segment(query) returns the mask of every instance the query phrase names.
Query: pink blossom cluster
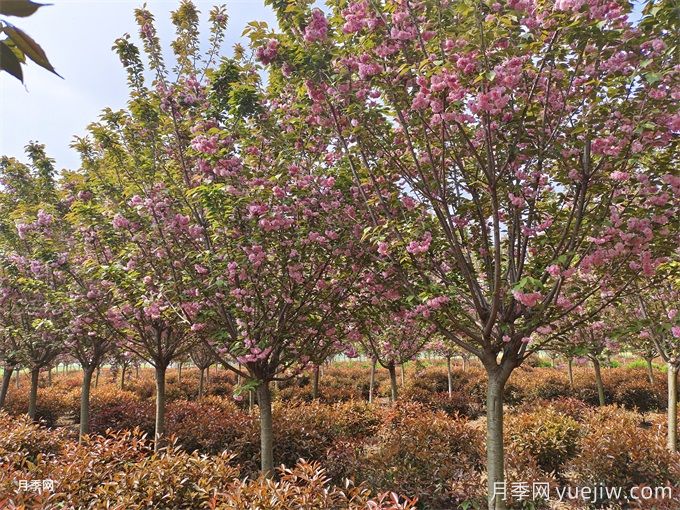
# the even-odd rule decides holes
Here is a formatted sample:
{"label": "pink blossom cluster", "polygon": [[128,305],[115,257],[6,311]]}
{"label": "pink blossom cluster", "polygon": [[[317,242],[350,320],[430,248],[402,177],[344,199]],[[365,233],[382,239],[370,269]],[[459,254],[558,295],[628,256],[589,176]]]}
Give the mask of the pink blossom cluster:
{"label": "pink blossom cluster", "polygon": [[418,241],[411,241],[406,248],[406,251],[411,254],[416,255],[426,253],[429,249],[431,244],[432,238],[432,234],[426,231],[422,239]]}
{"label": "pink blossom cluster", "polygon": [[308,42],[316,42],[326,39],[328,31],[328,21],[323,13],[319,8],[312,9],[311,18],[304,31],[304,40]]}
{"label": "pink blossom cluster", "polygon": [[256,59],[266,65],[270,64],[271,62],[275,60],[278,54],[279,42],[275,39],[269,39],[264,46],[261,46],[256,50],[255,55]]}
{"label": "pink blossom cluster", "polygon": [[524,305],[530,308],[534,307],[540,303],[545,297],[539,292],[531,292],[527,293],[517,290],[513,290],[512,294],[515,299]]}

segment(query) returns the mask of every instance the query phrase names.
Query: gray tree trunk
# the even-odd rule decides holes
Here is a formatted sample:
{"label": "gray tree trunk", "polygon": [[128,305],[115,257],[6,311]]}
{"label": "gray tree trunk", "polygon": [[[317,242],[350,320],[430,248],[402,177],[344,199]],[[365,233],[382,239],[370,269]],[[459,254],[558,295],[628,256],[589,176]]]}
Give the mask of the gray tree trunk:
{"label": "gray tree trunk", "polygon": [[36,420],[37,410],[37,395],[39,380],[40,368],[32,368],[31,371],[31,383],[29,399],[29,403],[28,414],[30,418],[34,421]]}
{"label": "gray tree trunk", "polygon": [[83,436],[89,433],[90,397],[90,391],[93,373],[94,373],[94,367],[88,367],[83,369],[83,380],[81,390],[80,417],[79,436],[79,442],[82,442]]}
{"label": "gray tree trunk", "polygon": [[504,470],[503,419],[503,393],[506,380],[499,374],[489,373],[486,406],[487,428],[487,468],[488,510],[506,510],[506,505],[500,489],[505,482]]}
{"label": "gray tree trunk", "polygon": [[2,386],[0,389],[0,408],[2,408],[5,402],[11,380],[12,373],[15,367],[12,366],[5,366],[3,374]]}
{"label": "gray tree trunk", "polygon": [[654,384],[654,375],[653,370],[652,359],[646,357],[645,362],[646,360],[647,373],[650,384]]}
{"label": "gray tree trunk", "polygon": [[205,371],[202,367],[200,370],[199,382],[198,397],[199,398],[203,397],[204,387],[204,375]]}
{"label": "gray tree trunk", "polygon": [[316,400],[319,396],[319,375],[320,369],[318,365],[315,365],[314,369],[313,369],[312,392],[312,399]]}
{"label": "gray tree trunk", "polygon": [[158,366],[155,370],[156,388],[156,403],[155,426],[155,433],[154,450],[157,452],[163,443],[163,436],[165,432],[165,415],[166,393],[166,367],[162,366]]}
{"label": "gray tree trunk", "polygon": [[257,391],[258,402],[260,418],[261,465],[261,474],[268,478],[272,478],[274,474],[273,449],[273,425],[271,399],[271,395],[268,382],[264,381],[258,386]]}
{"label": "gray tree trunk", "polygon": [[597,358],[593,358],[592,360],[595,373],[595,376],[598,394],[599,405],[604,407],[605,403],[605,397],[604,388],[601,371],[601,366],[599,361]]}
{"label": "gray tree trunk", "polygon": [[369,394],[368,399],[369,403],[372,403],[375,383],[375,379],[376,361],[372,360],[371,364],[369,384]]}
{"label": "gray tree trunk", "polygon": [[397,400],[398,396],[397,377],[396,372],[396,368],[394,364],[391,364],[387,367],[390,375],[391,391],[391,399],[393,403]]}
{"label": "gray tree trunk", "polygon": [[573,364],[573,359],[569,358],[568,361],[568,375],[569,379],[570,387],[573,391],[574,387]]}
{"label": "gray tree trunk", "polygon": [[125,379],[126,375],[127,367],[126,365],[122,365],[121,370],[121,376],[120,385],[120,389],[123,390],[125,389]]}
{"label": "gray tree trunk", "polygon": [[15,370],[15,385],[16,389],[19,389],[20,387],[20,374],[21,370],[18,366]]}
{"label": "gray tree trunk", "polygon": [[677,415],[678,393],[678,367],[669,363],[668,368],[668,430],[667,443],[668,449],[672,452],[677,452],[677,423],[678,419]]}
{"label": "gray tree trunk", "polygon": [[447,363],[447,370],[448,392],[448,396],[451,397],[452,395],[452,375],[451,362],[451,358],[452,357],[448,356],[446,357]]}

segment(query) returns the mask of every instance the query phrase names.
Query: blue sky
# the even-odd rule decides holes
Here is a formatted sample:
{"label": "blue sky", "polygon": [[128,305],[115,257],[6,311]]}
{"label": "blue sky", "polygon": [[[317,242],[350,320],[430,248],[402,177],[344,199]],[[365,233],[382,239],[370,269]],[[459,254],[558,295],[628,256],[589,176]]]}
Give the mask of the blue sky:
{"label": "blue sky", "polygon": [[[23,148],[31,139],[46,144],[48,154],[56,160],[57,168],[78,168],[79,162],[78,155],[69,147],[74,135],[83,135],[88,124],[96,120],[103,108],[109,106],[115,109],[124,107],[127,96],[125,73],[111,48],[115,39],[128,32],[138,41],[132,10],[142,5],[143,0],[52,0],[54,5],[41,8],[30,18],[13,18],[9,20],[28,33],[45,49],[51,62],[64,79],[55,76],[34,64],[24,66],[24,86],[6,73],[0,73],[0,154],[14,156],[24,160]],[[260,0],[220,0],[209,1],[195,0],[204,22],[212,5],[226,2],[229,21],[223,53],[230,54],[232,46],[241,39],[242,30],[249,21],[256,20],[275,24],[274,13]],[[179,0],[147,0],[146,5],[155,15],[159,35],[165,49],[169,46],[174,31],[168,14],[178,6]],[[207,29],[207,23],[201,23],[201,29]]]}

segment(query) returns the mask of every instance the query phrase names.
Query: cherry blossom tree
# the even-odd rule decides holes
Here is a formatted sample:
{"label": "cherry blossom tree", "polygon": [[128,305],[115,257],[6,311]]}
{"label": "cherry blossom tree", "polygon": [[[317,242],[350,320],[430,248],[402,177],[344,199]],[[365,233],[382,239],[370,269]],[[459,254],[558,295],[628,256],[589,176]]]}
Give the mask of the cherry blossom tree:
{"label": "cherry blossom tree", "polygon": [[[579,325],[561,320],[591,295],[604,291],[613,301],[640,273],[649,278],[665,254],[654,240],[664,236],[677,213],[675,178],[670,172],[679,117],[670,104],[677,98],[677,69],[671,56],[667,19],[648,9],[642,23],[634,24],[627,4],[598,1],[585,4],[568,0],[541,4],[529,1],[487,4],[456,2],[393,0],[379,3],[359,0],[340,3],[330,19],[319,12],[276,5],[283,34],[253,26],[251,38],[261,49],[257,56],[269,67],[272,86],[284,91],[293,81],[301,92],[299,102],[308,108],[308,121],[336,135],[328,151],[343,154],[337,164],[350,169],[372,215],[372,240],[384,255],[411,267],[403,276],[426,293],[422,299],[448,295],[452,304],[431,317],[439,332],[479,358],[488,373],[487,436],[489,509],[506,507],[494,494],[494,487],[503,481],[503,389],[513,370],[538,349],[529,340],[538,327],[559,323],[567,331]],[[404,213],[419,209],[427,221],[404,226]],[[385,193],[386,182],[392,184],[393,193]]]}
{"label": "cherry blossom tree", "polygon": [[56,218],[63,215],[64,205],[58,194],[53,160],[46,155],[44,146],[33,142],[26,146],[26,153],[29,163],[25,164],[13,158],[3,157],[0,161],[0,263],[0,299],[2,307],[0,328],[8,367],[17,362],[29,369],[31,374],[31,382],[28,414],[35,419],[37,406],[37,394],[40,370],[50,367],[63,348],[63,319],[57,304],[62,299],[61,288],[64,276],[59,267],[63,263],[58,250],[59,244],[51,241],[51,231],[60,229],[63,222],[58,222]]}
{"label": "cherry blossom tree", "polygon": [[678,314],[678,304],[680,300],[678,264],[675,262],[665,267],[660,279],[656,284],[649,286],[637,294],[638,303],[636,319],[633,326],[646,341],[652,341],[658,353],[667,365],[668,389],[668,422],[667,445],[669,450],[676,452],[678,447],[677,431],[678,427],[677,409],[678,395],[678,373],[680,369],[680,318]]}

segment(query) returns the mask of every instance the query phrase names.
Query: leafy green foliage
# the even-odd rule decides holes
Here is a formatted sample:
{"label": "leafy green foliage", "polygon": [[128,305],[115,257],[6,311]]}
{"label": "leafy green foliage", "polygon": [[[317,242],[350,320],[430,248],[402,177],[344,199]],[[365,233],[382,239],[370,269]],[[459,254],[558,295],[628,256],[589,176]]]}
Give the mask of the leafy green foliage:
{"label": "leafy green foliage", "polygon": [[[20,65],[25,63],[27,57],[38,65],[59,76],[41,46],[31,37],[22,30],[5,20],[0,20],[0,32],[5,34],[6,38],[0,41],[0,70],[5,71],[23,83],[23,72]],[[0,15],[9,16],[27,17],[33,14],[44,5],[27,0],[4,0],[0,5]]]}

